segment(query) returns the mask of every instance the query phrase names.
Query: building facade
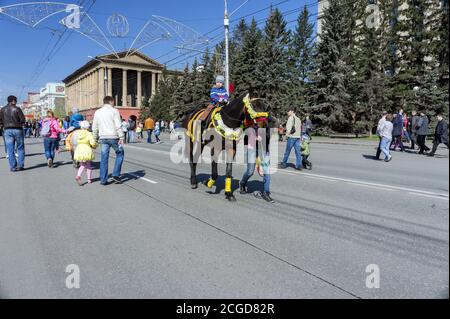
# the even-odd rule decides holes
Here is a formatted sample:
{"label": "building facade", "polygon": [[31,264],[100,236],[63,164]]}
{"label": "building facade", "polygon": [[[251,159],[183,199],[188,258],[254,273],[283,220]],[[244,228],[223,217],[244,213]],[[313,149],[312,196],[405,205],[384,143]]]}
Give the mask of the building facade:
{"label": "building facade", "polygon": [[116,106],[124,119],[128,119],[132,115],[139,116],[140,110],[144,102],[150,100],[156,92],[158,83],[162,76],[165,66],[138,51],[128,56],[126,52],[120,52],[117,57],[113,54],[98,56],[76,71],[63,80],[66,85],[67,94],[66,99],[66,110],[69,111],[74,107],[78,108],[82,114],[86,116],[87,120],[92,120],[94,112],[103,105],[103,99],[106,95],[114,97]]}

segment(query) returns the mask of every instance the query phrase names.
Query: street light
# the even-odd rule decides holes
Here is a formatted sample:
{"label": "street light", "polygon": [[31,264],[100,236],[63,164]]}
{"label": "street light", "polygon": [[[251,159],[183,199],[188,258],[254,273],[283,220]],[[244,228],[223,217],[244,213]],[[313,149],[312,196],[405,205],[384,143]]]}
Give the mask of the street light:
{"label": "street light", "polygon": [[[104,67],[104,96],[106,97],[108,94],[108,73],[106,65]],[[103,63],[103,61],[97,58],[90,56],[87,57],[91,59]]]}

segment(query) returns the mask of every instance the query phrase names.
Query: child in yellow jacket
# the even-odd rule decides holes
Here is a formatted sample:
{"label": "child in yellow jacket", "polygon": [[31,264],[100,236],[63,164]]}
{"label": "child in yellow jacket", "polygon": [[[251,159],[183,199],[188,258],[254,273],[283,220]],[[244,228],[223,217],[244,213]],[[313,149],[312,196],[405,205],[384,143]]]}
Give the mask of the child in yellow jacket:
{"label": "child in yellow jacket", "polygon": [[81,176],[85,169],[87,170],[87,175],[88,183],[91,184],[92,182],[92,161],[96,158],[93,150],[98,146],[94,138],[92,133],[88,130],[90,126],[89,122],[83,120],[80,124],[81,130],[78,130],[76,136],[76,144],[77,144],[74,155],[74,160],[80,163],[80,167],[77,174],[76,178],[76,182],[82,187]]}

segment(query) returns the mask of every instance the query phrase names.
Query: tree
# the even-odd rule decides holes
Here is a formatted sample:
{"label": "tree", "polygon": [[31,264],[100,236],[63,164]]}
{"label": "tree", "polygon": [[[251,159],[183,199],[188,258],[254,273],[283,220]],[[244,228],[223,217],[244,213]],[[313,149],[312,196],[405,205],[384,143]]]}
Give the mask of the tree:
{"label": "tree", "polygon": [[166,72],[164,72],[158,84],[155,94],[150,101],[144,102],[143,108],[141,112],[141,120],[144,120],[151,115],[155,119],[165,119],[174,118],[173,110],[172,107],[175,103],[175,97],[174,92],[176,92],[178,87],[180,83],[177,77],[173,76],[168,76]]}
{"label": "tree", "polygon": [[233,77],[237,96],[238,95],[249,93],[254,94],[262,87],[263,83],[259,76],[261,74],[255,72],[255,66],[257,66],[261,58],[260,47],[262,40],[262,35],[261,31],[258,27],[255,19],[252,19],[250,26],[244,36],[242,42],[242,47],[238,54],[234,58],[233,72],[234,76]]}
{"label": "tree", "polygon": [[309,101],[310,83],[311,72],[313,71],[314,41],[313,32],[314,34],[314,24],[310,22],[310,13],[305,5],[297,20],[297,26],[292,36],[289,48],[289,53],[291,88],[289,91],[289,99],[292,103],[292,107],[299,112],[304,111],[307,106]]}
{"label": "tree", "polygon": [[323,28],[323,32],[320,38],[315,59],[315,72],[313,77],[314,83],[314,104],[311,108],[315,121],[326,131],[351,132],[354,115],[352,113],[349,106],[352,104],[350,87],[353,71],[352,66],[348,64],[351,54],[352,46],[348,35],[352,32],[353,21],[351,13],[353,9],[349,0],[330,0],[328,8],[325,10],[323,18],[324,23]]}
{"label": "tree", "polygon": [[290,33],[287,29],[287,24],[279,8],[271,11],[270,15],[265,25],[259,60],[255,67],[256,75],[260,82],[258,89],[258,95],[266,99],[267,103],[272,109],[276,115],[284,114],[286,110],[291,105],[287,97],[289,92],[289,64],[288,47],[290,40]]}

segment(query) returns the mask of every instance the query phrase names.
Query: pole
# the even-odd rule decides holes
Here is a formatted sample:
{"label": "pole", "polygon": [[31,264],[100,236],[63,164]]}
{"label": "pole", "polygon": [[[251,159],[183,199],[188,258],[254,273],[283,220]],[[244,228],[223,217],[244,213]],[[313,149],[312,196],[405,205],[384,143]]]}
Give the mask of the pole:
{"label": "pole", "polygon": [[229,20],[228,11],[227,0],[223,0],[225,1],[225,15],[224,19],[225,37],[225,87],[228,93],[229,93],[229,86],[230,82],[229,73]]}

